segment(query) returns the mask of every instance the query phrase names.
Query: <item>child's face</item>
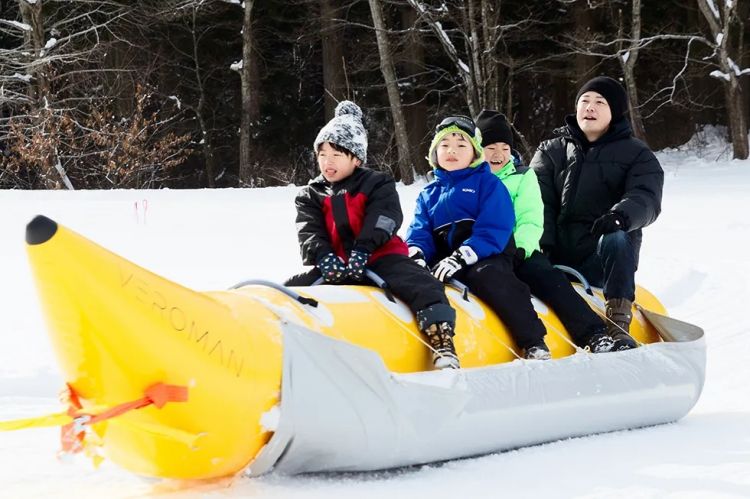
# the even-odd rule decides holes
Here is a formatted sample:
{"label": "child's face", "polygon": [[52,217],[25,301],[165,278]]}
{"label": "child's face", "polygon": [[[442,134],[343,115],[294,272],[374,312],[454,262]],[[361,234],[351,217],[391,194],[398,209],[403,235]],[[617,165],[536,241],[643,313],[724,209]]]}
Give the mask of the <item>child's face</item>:
{"label": "child's face", "polygon": [[327,142],[323,142],[319,148],[317,155],[319,169],[326,180],[333,183],[344,179],[351,175],[356,167],[360,165],[361,161],[357,158],[335,149]]}
{"label": "child's face", "polygon": [[453,171],[467,168],[474,161],[474,149],[471,144],[463,134],[454,132],[449,134],[441,140],[437,147],[437,162],[440,167],[448,171]]}
{"label": "child's face", "polygon": [[510,160],[511,154],[511,148],[507,143],[501,142],[495,142],[484,147],[484,151],[485,159],[489,162],[492,172],[495,173],[502,169],[503,166]]}

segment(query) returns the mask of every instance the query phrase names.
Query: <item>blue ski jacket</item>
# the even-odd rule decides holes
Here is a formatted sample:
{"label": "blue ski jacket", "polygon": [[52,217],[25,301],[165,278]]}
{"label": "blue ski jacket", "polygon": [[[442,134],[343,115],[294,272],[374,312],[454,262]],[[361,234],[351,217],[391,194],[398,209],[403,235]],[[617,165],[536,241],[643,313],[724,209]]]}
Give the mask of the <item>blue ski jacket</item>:
{"label": "blue ski jacket", "polygon": [[430,265],[449,255],[458,248],[465,245],[473,249],[479,260],[501,253],[510,245],[510,251],[515,251],[512,235],[515,223],[513,204],[507,188],[491,171],[488,163],[484,162],[477,167],[453,171],[448,171],[438,168],[434,170],[435,179],[424,187],[418,196],[413,220],[407,231],[407,245],[420,248]]}

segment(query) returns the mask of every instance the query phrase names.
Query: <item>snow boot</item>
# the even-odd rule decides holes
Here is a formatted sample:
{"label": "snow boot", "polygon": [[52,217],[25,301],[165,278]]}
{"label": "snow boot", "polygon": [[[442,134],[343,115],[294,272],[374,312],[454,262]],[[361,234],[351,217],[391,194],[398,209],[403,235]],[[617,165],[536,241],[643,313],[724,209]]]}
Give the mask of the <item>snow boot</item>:
{"label": "snow boot", "polygon": [[455,349],[453,338],[454,334],[454,329],[452,324],[448,322],[435,323],[429,326],[422,331],[427,337],[433,351],[432,358],[433,364],[436,369],[460,369],[460,364]]}
{"label": "snow boot", "polygon": [[593,353],[602,353],[611,351],[614,348],[615,342],[608,334],[602,332],[593,334],[586,343],[586,347]]}
{"label": "snow boot", "polygon": [[539,343],[531,346],[525,349],[525,358],[529,360],[551,360],[551,355],[549,349],[543,340]]}
{"label": "snow boot", "polygon": [[433,353],[431,358],[436,369],[445,369],[449,368],[456,369],[460,367],[453,340],[455,334],[454,327],[456,316],[455,311],[449,304],[437,303],[418,311],[416,315],[420,331],[427,337]]}
{"label": "snow boot", "polygon": [[629,335],[629,329],[632,318],[632,301],[624,298],[611,298],[606,301],[605,311],[608,319],[607,332],[614,341],[614,345],[611,350],[615,351],[632,349],[637,347],[637,342]]}
{"label": "snow boot", "polygon": [[607,333],[607,327],[602,323],[601,325],[593,328],[588,331],[588,338],[582,346],[587,349],[592,353],[602,353],[611,351],[615,344],[614,340]]}

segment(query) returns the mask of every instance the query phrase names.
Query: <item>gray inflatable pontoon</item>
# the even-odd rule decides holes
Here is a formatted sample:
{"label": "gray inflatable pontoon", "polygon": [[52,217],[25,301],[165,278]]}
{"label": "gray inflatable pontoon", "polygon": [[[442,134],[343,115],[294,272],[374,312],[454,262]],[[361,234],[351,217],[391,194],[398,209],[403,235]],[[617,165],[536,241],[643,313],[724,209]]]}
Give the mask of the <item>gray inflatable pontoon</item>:
{"label": "gray inflatable pontoon", "polygon": [[285,474],[325,471],[353,471],[376,470],[474,456],[572,437],[673,422],[685,416],[697,402],[704,384],[706,354],[703,332],[699,327],[641,309],[665,341],[630,350],[593,355],[582,353],[550,361],[520,361],[479,368],[399,374],[388,371],[377,353],[328,337],[290,323],[284,325],[284,357],[281,404],[263,417],[263,425],[275,433],[246,471],[253,477],[273,470]]}

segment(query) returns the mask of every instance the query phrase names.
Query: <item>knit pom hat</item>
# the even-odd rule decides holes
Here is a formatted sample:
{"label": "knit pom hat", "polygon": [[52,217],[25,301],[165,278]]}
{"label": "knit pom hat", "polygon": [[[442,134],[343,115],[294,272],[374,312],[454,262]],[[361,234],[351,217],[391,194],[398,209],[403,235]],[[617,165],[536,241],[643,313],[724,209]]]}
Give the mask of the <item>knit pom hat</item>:
{"label": "knit pom hat", "polygon": [[581,96],[588,91],[594,91],[602,95],[606,100],[610,108],[612,119],[612,123],[619,121],[628,109],[628,104],[627,93],[621,84],[615,79],[605,76],[598,76],[588,81],[581,87],[576,96],[575,103],[576,107]]}
{"label": "knit pom hat", "polygon": [[335,116],[319,132],[314,142],[314,151],[317,153],[321,144],[325,142],[335,144],[348,150],[363,163],[366,161],[368,144],[366,131],[362,122],[363,116],[362,110],[353,102],[346,100],[340,102],[335,109]]}
{"label": "knit pom hat", "polygon": [[514,144],[512,131],[505,115],[494,110],[483,109],[477,117],[476,122],[477,127],[481,130],[482,140],[482,146],[485,147],[488,145],[500,142],[507,143],[512,149]]}
{"label": "knit pom hat", "polygon": [[464,116],[451,116],[443,120],[436,128],[436,133],[432,140],[427,158],[430,165],[433,169],[439,168],[437,160],[437,148],[439,144],[445,137],[451,133],[460,133],[472,144],[475,154],[475,160],[468,166],[473,168],[478,166],[484,161],[484,157],[482,145],[482,133],[471,118]]}

